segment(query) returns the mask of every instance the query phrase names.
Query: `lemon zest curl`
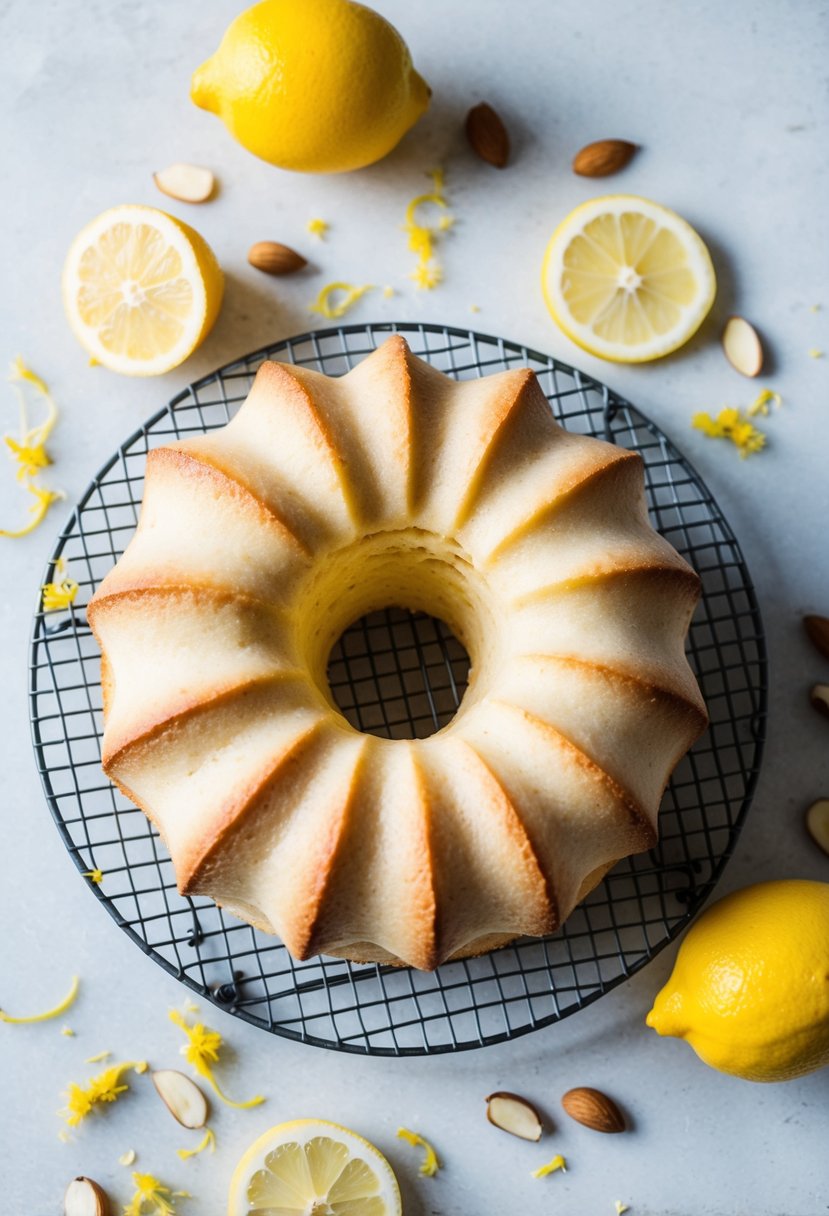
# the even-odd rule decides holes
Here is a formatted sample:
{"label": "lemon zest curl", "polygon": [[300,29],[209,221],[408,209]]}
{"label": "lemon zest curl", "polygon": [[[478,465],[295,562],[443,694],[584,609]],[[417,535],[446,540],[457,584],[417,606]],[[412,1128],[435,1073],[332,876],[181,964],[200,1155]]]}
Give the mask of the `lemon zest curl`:
{"label": "lemon zest curl", "polygon": [[42,606],[44,612],[56,611],[65,609],[75,600],[79,587],[76,581],[66,576],[66,563],[64,558],[60,557],[55,564],[55,580],[42,586]]}
{"label": "lemon zest curl", "polygon": [[564,1157],[560,1155],[556,1155],[552,1160],[531,1172],[534,1178],[539,1179],[558,1171],[566,1172],[566,1161]]}
{"label": "lemon zest curl", "polygon": [[258,1095],[244,1102],[233,1101],[223,1093],[215,1077],[212,1066],[219,1061],[219,1053],[222,1046],[222,1036],[200,1023],[189,1025],[183,1015],[177,1009],[170,1009],[169,1019],[183,1031],[189,1041],[181,1048],[181,1052],[199,1075],[208,1083],[219,1098],[228,1105],[238,1109],[247,1109],[265,1102],[264,1096]]}
{"label": "lemon zest curl", "polygon": [[173,1191],[152,1175],[133,1172],[132,1177],[135,1193],[130,1201],[123,1209],[124,1216],[175,1216],[176,1209],[175,1198],[192,1198],[187,1191]]}
{"label": "lemon zest curl", "polygon": [[[330,319],[340,318],[356,304],[363,295],[372,290],[374,285],[369,284],[360,286],[341,281],[336,281],[323,286],[316,300],[310,307],[310,311],[318,313]],[[331,296],[338,292],[345,292],[344,298],[332,305]]]}
{"label": "lemon zest curl", "polygon": [[211,1152],[215,1151],[215,1134],[211,1129],[207,1128],[203,1137],[199,1144],[193,1149],[178,1149],[177,1154],[180,1159],[186,1160],[198,1154],[209,1147]]}
{"label": "lemon zest curl", "polygon": [[761,451],[766,443],[766,435],[757,429],[741,409],[734,407],[725,407],[714,419],[709,412],[700,412],[693,415],[692,426],[712,438],[724,438],[730,440],[737,448],[742,459]]}
{"label": "lemon zest curl", "polygon": [[59,1016],[67,1010],[74,1002],[78,993],[80,981],[78,976],[74,976],[67,994],[56,1006],[40,1014],[24,1016],[11,1016],[0,1009],[0,1021],[13,1024],[24,1024],[40,1022],[52,1019]]}
{"label": "lemon zest curl", "polygon": [[[32,532],[42,521],[53,502],[64,497],[62,492],[49,490],[37,485],[35,479],[41,471],[53,462],[46,451],[45,445],[58,419],[58,409],[44,380],[23,363],[19,355],[12,363],[8,378],[19,395],[20,419],[20,435],[18,440],[6,435],[4,440],[12,458],[17,464],[16,479],[22,483],[24,489],[35,498],[30,510],[32,517],[28,524],[19,529],[0,529],[0,535],[9,538],[20,538]],[[25,384],[31,385],[44,400],[47,408],[46,418],[35,427],[29,427],[26,408],[26,399],[21,386]]]}
{"label": "lemon zest curl", "polygon": [[130,1088],[122,1079],[123,1073],[131,1069],[138,1073],[146,1072],[148,1066],[146,1061],[127,1061],[109,1067],[90,1079],[84,1087],[71,1082],[66,1091],[66,1106],[59,1112],[68,1126],[75,1127],[98,1105],[112,1103]]}
{"label": "lemon zest curl", "polygon": [[421,1135],[401,1126],[397,1132],[397,1136],[416,1147],[422,1147],[425,1151],[425,1157],[419,1168],[419,1172],[423,1175],[429,1177],[435,1176],[440,1168],[440,1162],[434,1147]]}

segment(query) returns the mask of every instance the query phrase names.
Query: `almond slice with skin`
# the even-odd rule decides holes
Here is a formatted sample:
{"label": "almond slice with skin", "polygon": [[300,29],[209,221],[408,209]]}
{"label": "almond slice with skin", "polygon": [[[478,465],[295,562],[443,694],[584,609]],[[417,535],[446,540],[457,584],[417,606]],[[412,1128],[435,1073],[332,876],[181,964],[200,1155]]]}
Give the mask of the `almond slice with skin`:
{"label": "almond slice with skin", "polygon": [[153,175],[154,183],[162,193],[179,201],[198,204],[209,200],[215,188],[215,177],[209,169],[199,166],[183,163],[176,163]]}
{"label": "almond slice with skin", "polygon": [[740,316],[730,316],[726,322],[721,339],[724,352],[728,360],[737,371],[750,378],[756,377],[762,369],[764,360],[763,347],[758,333],[750,323]]}
{"label": "almond slice with skin", "polygon": [[208,1115],[207,1099],[199,1087],[186,1075],[176,1070],[159,1070],[152,1073],[152,1080],[159,1095],[175,1119],[183,1126],[189,1129],[199,1129],[205,1125]]}
{"label": "almond slice with skin", "polygon": [[829,856],[829,798],[818,800],[810,806],[806,814],[806,827],[813,841]]}
{"label": "almond slice with skin", "polygon": [[540,1116],[532,1104],[520,1096],[509,1092],[499,1091],[487,1096],[487,1119],[495,1126],[508,1133],[523,1139],[536,1142],[540,1139],[543,1130]]}
{"label": "almond slice with skin", "polygon": [[78,1176],[71,1181],[65,1193],[64,1200],[64,1216],[110,1216],[110,1207],[108,1198],[102,1188],[94,1181],[84,1176]]}

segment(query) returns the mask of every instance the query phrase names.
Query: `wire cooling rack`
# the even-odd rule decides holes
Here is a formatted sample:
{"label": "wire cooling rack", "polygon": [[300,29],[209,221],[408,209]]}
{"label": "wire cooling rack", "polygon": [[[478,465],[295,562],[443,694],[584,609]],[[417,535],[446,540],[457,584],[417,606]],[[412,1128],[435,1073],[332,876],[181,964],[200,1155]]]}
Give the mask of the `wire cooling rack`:
{"label": "wire cooling rack", "polygon": [[[766,714],[766,664],[763,631],[754,591],[737,542],[708,489],[663,433],[626,400],[566,364],[521,346],[469,331],[429,325],[382,324],[325,329],[276,343],[227,365],[183,391],[129,438],[93,479],[58,541],[44,581],[51,581],[61,555],[81,589],[66,613],[36,611],[31,647],[30,706],[36,759],[51,810],[70,855],[81,872],[103,871],[101,883],[84,880],[133,942],[196,992],[245,1020],[285,1037],[351,1052],[396,1055],[439,1053],[496,1043],[550,1024],[586,1006],[639,969],[680,931],[709,895],[735,843],[759,773]],[[524,939],[480,958],[446,964],[433,973],[321,958],[296,963],[279,940],[258,932],[204,899],[179,896],[168,854],[144,815],[112,787],[99,768],[102,725],[99,652],[85,619],[85,604],[128,542],[137,522],[147,450],[176,438],[223,426],[243,401],[261,361],[270,357],[335,375],[344,373],[394,331],[405,334],[414,352],[459,379],[525,365],[534,369],[557,417],[566,427],[636,450],[643,456],[651,520],[700,573],[704,592],[689,635],[689,656],[708,706],[711,726],[676,770],[663,801],[658,847],[618,864],[557,933],[545,939]],[[357,728],[392,737],[427,735],[449,721],[465,689],[467,655],[445,626],[431,618],[391,609],[365,618],[346,632],[331,657],[328,677],[339,706]]]}

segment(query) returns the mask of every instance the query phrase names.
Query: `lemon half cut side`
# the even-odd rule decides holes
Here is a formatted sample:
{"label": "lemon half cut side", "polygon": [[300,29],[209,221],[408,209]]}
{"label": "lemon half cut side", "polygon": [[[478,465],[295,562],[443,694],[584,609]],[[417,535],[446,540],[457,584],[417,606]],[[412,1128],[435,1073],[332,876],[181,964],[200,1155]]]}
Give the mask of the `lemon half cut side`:
{"label": "lemon half cut side", "polygon": [[321,1120],[303,1119],[280,1124],[268,1130],[251,1145],[240,1160],[231,1179],[228,1208],[228,1216],[348,1216],[402,1216],[402,1205],[397,1181],[389,1163],[375,1147],[356,1133],[342,1126]]}
{"label": "lemon half cut side", "polygon": [[223,293],[223,275],[214,254],[202,237],[186,224],[156,208],[138,205],[124,205],[107,210],[88,224],[75,239],[67,255],[63,275],[63,298],[67,316],[78,340],[95,360],[112,370],[129,375],[155,376],[178,366],[205,338],[218,315]]}
{"label": "lemon half cut side", "polygon": [[592,199],[573,210],[556,229],[547,247],[542,269],[542,285],[546,303],[556,323],[570,339],[593,355],[617,362],[642,362],[662,357],[682,346],[698,329],[710,309],[716,293],[716,279],[709,252],[696,231],[674,211],[646,199],[629,195],[612,195]]}

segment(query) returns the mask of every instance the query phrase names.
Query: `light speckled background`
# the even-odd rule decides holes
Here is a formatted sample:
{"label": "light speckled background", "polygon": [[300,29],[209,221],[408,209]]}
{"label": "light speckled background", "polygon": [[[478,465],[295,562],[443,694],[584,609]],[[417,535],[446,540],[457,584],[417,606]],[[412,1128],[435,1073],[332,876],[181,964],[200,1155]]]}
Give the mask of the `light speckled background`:
{"label": "light speckled background", "polygon": [[[390,282],[401,290],[396,299],[366,298],[353,319],[424,319],[477,327],[548,350],[606,380],[653,416],[701,469],[734,526],[758,586],[771,648],[772,698],[767,757],[754,808],[720,890],[779,875],[829,879],[829,861],[811,846],[801,827],[804,806],[829,791],[829,732],[805,702],[808,684],[829,672],[800,637],[800,614],[829,609],[827,454],[829,450],[829,359],[811,360],[809,347],[829,348],[829,246],[827,242],[826,5],[815,0],[680,4],[646,0],[600,0],[567,6],[543,0],[376,4],[403,30],[436,97],[430,114],[385,163],[353,176],[320,179],[286,175],[251,158],[186,97],[189,73],[214,47],[238,0],[123,3],[8,0],[0,5],[0,102],[2,150],[0,364],[19,352],[51,382],[65,413],[51,445],[57,464],[50,478],[74,499],[116,444],[181,386],[236,354],[310,326],[307,304],[324,280]],[[218,1153],[183,1165],[174,1154],[179,1137],[146,1083],[63,1146],[55,1138],[60,1087],[85,1074],[84,1057],[103,1048],[172,1064],[180,1041],[165,1012],[184,991],[128,942],[84,888],[51,823],[36,777],[29,739],[25,686],[30,614],[43,564],[65,510],[59,506],[35,537],[2,545],[0,609],[3,762],[0,1003],[37,1009],[63,990],[71,971],[83,975],[83,994],[69,1020],[78,1037],[61,1038],[58,1024],[0,1030],[0,1207],[11,1216],[57,1214],[67,1178],[86,1171],[125,1201],[129,1182],[116,1157],[133,1145],[143,1165],[198,1196],[183,1212],[220,1214],[231,1166],[248,1140],[273,1121],[309,1114],[354,1125],[387,1151],[402,1180],[408,1216],[510,1213],[611,1216],[618,1197],[637,1215],[814,1216],[829,1204],[829,1070],[786,1086],[758,1087],[711,1073],[681,1042],[659,1041],[642,1023],[651,998],[670,970],[671,948],[633,981],[560,1026],[508,1045],[452,1058],[395,1062],[340,1056],[274,1039],[211,1008],[209,1018],[233,1044],[233,1090],[264,1089],[269,1104],[251,1114],[217,1110]],[[538,266],[549,231],[570,207],[604,188],[571,176],[569,158],[584,141],[613,134],[644,144],[634,164],[608,187],[651,196],[680,210],[713,248],[721,287],[714,315],[684,353],[664,364],[628,369],[601,364],[573,349],[548,321],[538,290]],[[126,200],[164,205],[200,226],[228,272],[227,302],[215,332],[186,366],[156,382],[130,382],[89,367],[63,321],[58,274],[70,238],[97,211]],[[783,393],[786,404],[768,423],[770,450],[748,463],[689,429],[692,410],[748,402],[753,389],[725,364],[715,339],[724,317],[736,309],[754,318],[768,339],[770,371],[761,381]],[[636,1117],[632,1134],[603,1139],[556,1116],[557,1133],[537,1148],[500,1135],[483,1120],[483,1095],[502,1086],[527,1093],[553,1114],[564,1088],[586,1082],[617,1094]],[[458,226],[445,247],[446,286],[418,295],[404,277],[412,265],[400,228],[405,203],[437,161],[445,164]],[[514,138],[513,166],[501,175],[472,159],[459,133],[467,106],[483,97],[501,109]],[[218,201],[198,210],[162,200],[151,183],[150,171],[178,158],[212,165],[223,183]],[[281,283],[248,268],[244,251],[259,238],[276,238],[308,251],[318,271]],[[447,1166],[434,1182],[417,1177],[414,1154],[393,1137],[399,1121],[431,1134]],[[529,1170],[557,1150],[571,1162],[569,1174],[536,1183]],[[8,469],[0,481],[0,519],[8,522],[21,507]],[[329,242],[316,246],[304,230],[312,214],[332,222]],[[14,400],[8,390],[1,405],[11,426]]]}

